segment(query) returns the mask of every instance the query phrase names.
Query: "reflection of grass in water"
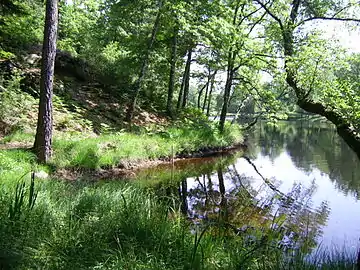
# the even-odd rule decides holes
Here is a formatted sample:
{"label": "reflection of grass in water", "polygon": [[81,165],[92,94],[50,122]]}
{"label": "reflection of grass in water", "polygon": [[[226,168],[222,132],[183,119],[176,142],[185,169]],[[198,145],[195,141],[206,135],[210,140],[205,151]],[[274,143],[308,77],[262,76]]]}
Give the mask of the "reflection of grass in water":
{"label": "reflection of grass in water", "polygon": [[170,183],[174,185],[187,178],[191,177],[195,177],[215,172],[219,168],[224,168],[229,165],[233,163],[237,158],[243,154],[241,151],[226,156],[205,158],[200,158],[184,160],[180,160],[174,163],[174,165],[170,163],[166,164],[162,164],[158,166],[139,171],[137,174],[137,182],[142,186],[154,186],[159,184]]}

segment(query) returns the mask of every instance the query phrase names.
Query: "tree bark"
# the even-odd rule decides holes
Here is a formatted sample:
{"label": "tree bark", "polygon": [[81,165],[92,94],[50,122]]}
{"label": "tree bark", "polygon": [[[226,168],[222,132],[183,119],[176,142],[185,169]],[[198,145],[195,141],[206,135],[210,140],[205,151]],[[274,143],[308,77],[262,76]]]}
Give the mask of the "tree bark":
{"label": "tree bark", "polygon": [[177,102],[177,106],[176,107],[178,112],[180,110],[182,102],[183,97],[184,87],[186,75],[186,68],[185,66],[185,71],[184,71],[181,84],[179,93]]}
{"label": "tree bark", "polygon": [[211,71],[209,68],[209,74],[206,90],[204,99],[202,107],[202,111],[205,112],[205,110],[207,102],[209,95],[209,89],[211,89],[212,80],[216,73],[216,71],[212,74],[211,75]]}
{"label": "tree bark", "polygon": [[219,128],[220,132],[223,132],[224,130],[225,123],[227,111],[229,105],[231,89],[234,76],[234,60],[236,56],[234,52],[230,49],[228,57],[228,60],[227,77],[224,91],[223,104],[220,116]]}
{"label": "tree bark", "polygon": [[52,151],[52,128],[53,124],[52,107],[53,85],[54,71],[54,67],[56,52],[56,45],[58,21],[58,0],[46,0],[46,13],[44,31],[44,35],[42,57],[42,65],[40,87],[40,97],[38,115],[37,128],[34,145],[33,149],[39,161],[43,163],[47,163],[51,157]]}
{"label": "tree bark", "polygon": [[153,27],[151,37],[149,41],[148,47],[142,62],[142,64],[140,72],[139,77],[135,84],[134,91],[131,102],[127,110],[126,117],[126,121],[130,123],[132,121],[138,97],[143,85],[144,78],[145,78],[148,66],[149,59],[156,37],[156,35],[158,31],[160,23],[161,14],[161,10],[163,5],[163,1],[159,1],[158,6],[158,10],[155,21]]}
{"label": "tree bark", "polygon": [[211,82],[209,94],[208,96],[207,109],[206,115],[209,117],[210,113],[210,108],[211,104],[212,94],[214,87],[215,82],[215,78],[217,71],[215,71],[212,77]]}
{"label": "tree bark", "polygon": [[[234,68],[236,57],[237,59],[237,50],[235,50],[233,45],[231,45],[229,49],[227,62],[227,77],[224,91],[223,104],[221,112],[219,125],[219,129],[221,133],[224,131],[225,121],[230,99],[230,95],[234,76],[236,69]],[[233,26],[239,26],[237,23],[239,9],[240,7],[240,1],[238,1],[235,8],[233,16],[233,23],[232,21]]]}
{"label": "tree bark", "polygon": [[185,71],[184,82],[183,94],[181,107],[184,108],[186,107],[188,101],[189,91],[190,75],[191,63],[193,50],[192,45],[188,50],[188,54]]}
{"label": "tree bark", "polygon": [[[198,96],[198,108],[203,110],[204,112],[204,109],[208,93],[211,77],[211,70],[209,66],[208,69],[207,81],[204,87],[200,89]],[[201,106],[201,97],[205,88],[205,96],[203,102],[203,106]]]}
{"label": "tree bark", "polygon": [[208,89],[209,82],[207,82],[204,86],[200,88],[198,95],[197,104],[198,109],[202,108],[201,107],[201,97],[203,92],[205,88]]}
{"label": "tree bark", "polygon": [[177,52],[177,40],[178,30],[177,26],[175,26],[172,40],[171,49],[171,64],[170,71],[169,84],[167,102],[167,114],[172,117],[173,115],[173,108],[172,103],[175,85],[175,74],[176,70]]}

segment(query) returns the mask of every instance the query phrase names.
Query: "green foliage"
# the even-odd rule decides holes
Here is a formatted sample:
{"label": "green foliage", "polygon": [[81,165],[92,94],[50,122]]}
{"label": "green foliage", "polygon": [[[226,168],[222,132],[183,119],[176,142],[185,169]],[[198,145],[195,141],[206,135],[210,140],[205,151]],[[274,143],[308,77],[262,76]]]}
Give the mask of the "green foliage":
{"label": "green foliage", "polygon": [[13,50],[18,51],[30,45],[36,45],[41,42],[43,33],[43,23],[44,13],[43,4],[40,2],[35,0],[27,1],[19,1],[17,0],[13,1],[7,1],[12,3],[16,8],[15,13],[11,15],[11,12],[5,12],[0,15],[0,41],[1,45],[5,50],[9,51]]}
{"label": "green foliage", "polygon": [[2,50],[0,46],[0,59],[10,59],[15,58],[15,55],[13,53]]}
{"label": "green foliage", "polygon": [[[30,121],[26,116],[30,109],[35,103],[35,99],[20,90],[20,84],[21,76],[14,76],[0,87],[0,121],[1,125],[0,130],[0,134],[6,135],[20,129],[27,130],[34,126],[34,121]],[[0,78],[3,83],[4,80]]]}

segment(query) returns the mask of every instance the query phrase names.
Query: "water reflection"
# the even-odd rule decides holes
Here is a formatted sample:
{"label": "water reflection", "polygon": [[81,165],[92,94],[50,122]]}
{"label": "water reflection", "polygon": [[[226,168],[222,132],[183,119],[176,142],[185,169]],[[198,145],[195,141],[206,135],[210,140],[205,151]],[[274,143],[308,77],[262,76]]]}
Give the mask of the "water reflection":
{"label": "water reflection", "polygon": [[334,244],[348,248],[355,248],[360,235],[360,205],[358,201],[360,188],[359,166],[357,157],[339,137],[334,130],[323,124],[312,124],[308,122],[285,123],[275,127],[260,123],[249,136],[250,147],[244,156],[231,156],[183,161],[172,166],[164,166],[141,172],[139,178],[153,181],[142,181],[156,191],[158,195],[173,204],[175,196],[177,207],[194,223],[207,224],[226,230],[225,234],[253,236],[259,243],[265,239],[285,250],[301,249],[308,253],[320,243],[324,246],[329,247]]}
{"label": "water reflection", "polygon": [[357,157],[350,148],[346,145],[333,128],[323,123],[297,122],[282,122],[277,127],[269,126],[264,123],[260,123],[252,133],[250,137],[252,141],[251,153],[250,156],[256,157],[260,154],[268,157],[273,161],[285,151],[290,157],[295,166],[308,174],[313,172],[314,168],[329,176],[329,179],[335,183],[337,188],[343,191],[346,195],[349,193],[358,198],[360,189],[360,164]]}

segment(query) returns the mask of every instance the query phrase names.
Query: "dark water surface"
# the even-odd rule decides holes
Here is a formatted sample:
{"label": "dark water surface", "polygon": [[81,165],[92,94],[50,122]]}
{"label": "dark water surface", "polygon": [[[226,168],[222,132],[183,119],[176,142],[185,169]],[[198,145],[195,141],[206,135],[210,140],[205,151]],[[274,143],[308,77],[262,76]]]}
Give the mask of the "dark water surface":
{"label": "dark water surface", "polygon": [[358,158],[336,133],[334,129],[325,124],[305,122],[281,122],[276,128],[261,122],[249,135],[249,149],[242,155],[181,161],[171,165],[164,165],[141,172],[139,176],[141,183],[155,189],[157,193],[165,198],[177,198],[178,204],[169,199],[169,202],[180,208],[194,222],[220,222],[233,230],[237,234],[263,228],[271,228],[281,233],[280,244],[286,247],[295,248],[300,245],[312,250],[317,246],[329,248],[344,248],[350,251],[355,251],[359,243],[360,231],[360,168]]}

